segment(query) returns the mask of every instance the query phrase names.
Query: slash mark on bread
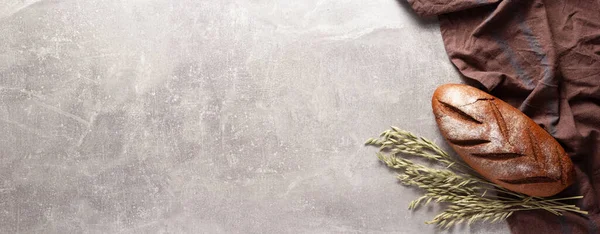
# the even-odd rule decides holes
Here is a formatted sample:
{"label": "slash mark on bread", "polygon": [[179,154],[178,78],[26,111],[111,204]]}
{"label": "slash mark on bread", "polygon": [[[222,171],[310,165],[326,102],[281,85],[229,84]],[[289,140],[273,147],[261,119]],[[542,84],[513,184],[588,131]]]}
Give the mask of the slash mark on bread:
{"label": "slash mark on bread", "polygon": [[534,177],[530,177],[518,179],[511,180],[505,179],[499,179],[500,181],[511,184],[522,184],[541,183],[552,183],[558,181],[555,179],[543,176],[536,176]]}
{"label": "slash mark on bread", "polygon": [[452,115],[458,118],[466,121],[473,122],[478,124],[482,124],[484,123],[476,119],[472,116],[468,114],[456,107],[449,104],[438,99],[438,101],[441,105],[446,111],[445,111],[448,115]]}
{"label": "slash mark on bread", "polygon": [[504,160],[516,158],[520,157],[525,156],[525,155],[518,153],[472,153],[471,155],[476,157],[483,158],[491,160]]}

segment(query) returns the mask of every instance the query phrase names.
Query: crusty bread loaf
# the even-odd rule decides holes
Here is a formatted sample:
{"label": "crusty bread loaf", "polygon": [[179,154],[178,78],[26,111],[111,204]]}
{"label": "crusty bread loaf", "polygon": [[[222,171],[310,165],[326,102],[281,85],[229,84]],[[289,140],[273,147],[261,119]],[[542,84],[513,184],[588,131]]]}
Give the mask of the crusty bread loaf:
{"label": "crusty bread loaf", "polygon": [[564,150],[556,140],[532,120],[517,109],[497,98],[470,86],[458,84],[446,84],[437,88],[432,99],[432,106],[438,126],[442,134],[452,147],[466,163],[487,179],[509,190],[533,196],[545,197],[554,195],[568,187],[574,181],[574,174],[572,162]]}

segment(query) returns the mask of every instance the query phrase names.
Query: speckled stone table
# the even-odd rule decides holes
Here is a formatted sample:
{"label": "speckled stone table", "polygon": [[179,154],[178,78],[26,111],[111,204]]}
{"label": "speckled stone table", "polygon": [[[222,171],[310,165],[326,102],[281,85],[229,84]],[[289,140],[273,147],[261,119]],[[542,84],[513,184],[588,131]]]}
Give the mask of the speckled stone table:
{"label": "speckled stone table", "polygon": [[[307,0],[301,1],[249,0],[0,0],[0,233],[437,233],[437,229],[424,223],[435,215],[435,208],[410,212],[405,207],[420,193],[398,184],[392,173],[376,160],[376,149],[362,146],[364,140],[394,125],[441,142],[431,111],[430,96],[437,85],[462,80],[446,57],[436,19],[418,19],[405,3],[392,0]],[[504,223],[457,228],[453,233],[508,233]]]}

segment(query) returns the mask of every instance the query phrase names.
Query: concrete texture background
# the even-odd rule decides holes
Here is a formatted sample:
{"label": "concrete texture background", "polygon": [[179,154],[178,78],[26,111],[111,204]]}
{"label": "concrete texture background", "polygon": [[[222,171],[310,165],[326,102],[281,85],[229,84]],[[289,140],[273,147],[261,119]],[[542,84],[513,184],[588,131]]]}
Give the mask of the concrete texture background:
{"label": "concrete texture background", "polygon": [[[362,143],[394,124],[441,142],[430,108],[430,96],[437,85],[462,80],[447,59],[435,19],[418,19],[405,3],[392,0],[236,0],[0,0],[0,233],[437,233],[436,228],[422,223],[435,216],[436,208],[410,212],[405,208],[420,192],[399,185],[390,171],[377,161],[374,148],[363,147]],[[489,225],[455,228],[454,233],[507,233],[506,224]]]}

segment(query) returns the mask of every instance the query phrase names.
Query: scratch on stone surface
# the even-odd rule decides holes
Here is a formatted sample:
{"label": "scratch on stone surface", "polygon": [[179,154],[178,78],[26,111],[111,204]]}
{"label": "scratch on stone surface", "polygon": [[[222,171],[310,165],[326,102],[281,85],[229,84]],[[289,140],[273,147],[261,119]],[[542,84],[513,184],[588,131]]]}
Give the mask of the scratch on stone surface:
{"label": "scratch on stone surface", "polygon": [[41,0],[26,0],[24,1],[16,2],[16,1],[11,4],[7,4],[4,8],[0,10],[0,20],[11,16],[28,7],[38,2],[43,1]]}
{"label": "scratch on stone surface", "polygon": [[81,134],[75,146],[77,148],[81,147],[81,146],[83,143],[88,134],[92,132],[92,125],[95,121],[98,114],[97,112],[93,112],[88,122],[88,130]]}
{"label": "scratch on stone surface", "polygon": [[36,100],[33,102],[40,106],[55,112],[59,114],[69,118],[78,122],[85,125],[85,126],[90,127],[91,125],[91,123],[85,120],[80,117],[70,113],[64,111],[58,108],[44,103]]}
{"label": "scratch on stone surface", "polygon": [[[98,54],[83,56],[78,57],[83,59],[87,58],[98,58],[113,57],[122,56],[125,54],[123,53],[100,53],[102,54]],[[124,55],[128,55],[130,54],[126,54]]]}
{"label": "scratch on stone surface", "polygon": [[0,188],[0,193],[6,193],[11,192],[17,190],[14,188]]}
{"label": "scratch on stone surface", "polygon": [[372,28],[366,28],[362,30],[354,30],[343,34],[330,36],[328,37],[324,37],[324,39],[328,40],[332,40],[336,41],[352,39],[357,39],[370,34],[382,30],[401,29],[404,27],[376,27]]}
{"label": "scratch on stone surface", "polygon": [[375,229],[363,228],[354,227],[346,225],[332,225],[331,228],[342,233],[360,233],[364,232],[369,233],[396,233],[394,232],[388,232]]}
{"label": "scratch on stone surface", "polygon": [[75,146],[77,148],[82,147],[80,146],[84,143],[83,142],[87,136],[91,131],[92,130],[87,130],[89,131],[85,131],[85,133],[84,133],[79,137],[78,141]]}
{"label": "scratch on stone surface", "polygon": [[43,133],[40,130],[31,128],[26,125],[20,123],[5,119],[0,119],[0,121],[13,125],[22,129],[26,131],[45,138],[49,138],[52,136],[49,136]]}
{"label": "scratch on stone surface", "polygon": [[30,97],[36,97],[41,99],[45,99],[45,97],[39,94],[37,94],[33,92],[29,91],[25,89],[9,87],[6,87],[0,86],[0,91],[2,90],[6,90],[15,92],[19,92],[25,94]]}
{"label": "scratch on stone surface", "polygon": [[285,193],[282,195],[285,197],[287,197],[289,193],[293,190],[300,184],[305,181],[318,177],[324,174],[324,172],[330,169],[330,167],[325,167],[327,168],[323,168],[308,176],[304,176],[298,177],[290,182]]}
{"label": "scratch on stone surface", "polygon": [[308,12],[304,14],[303,18],[306,19],[308,19],[319,12],[316,11],[320,10],[320,6],[323,5],[324,0],[320,0],[315,4],[315,8],[312,9],[314,10],[308,11]]}
{"label": "scratch on stone surface", "polygon": [[123,229],[120,231],[127,233],[127,232],[131,232],[140,231],[139,229],[142,229],[158,225],[162,224],[164,222],[161,220],[154,220],[152,221],[140,224],[130,228]]}

